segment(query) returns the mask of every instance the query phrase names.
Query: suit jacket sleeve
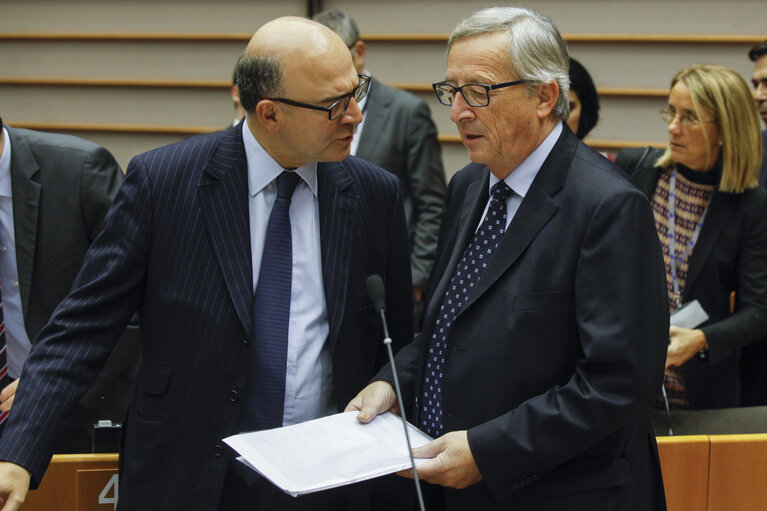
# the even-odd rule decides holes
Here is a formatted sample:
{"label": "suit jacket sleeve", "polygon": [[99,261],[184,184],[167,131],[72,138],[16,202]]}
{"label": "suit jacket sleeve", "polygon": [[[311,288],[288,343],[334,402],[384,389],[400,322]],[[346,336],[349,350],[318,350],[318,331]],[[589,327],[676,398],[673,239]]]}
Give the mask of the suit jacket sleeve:
{"label": "suit jacket sleeve", "polygon": [[[767,329],[767,195],[758,190],[745,191],[741,200],[752,199],[749,207],[744,207],[744,213],[741,221],[745,224],[739,259],[735,265],[736,304],[734,313],[719,321],[714,322],[701,328],[705,335],[709,346],[709,362],[714,364],[727,358],[733,351],[762,337]],[[718,286],[713,290],[710,286],[714,283],[700,282],[708,290],[728,295],[728,291]],[[719,242],[727,242],[722,237]]]}
{"label": "suit jacket sleeve", "polygon": [[33,489],[39,484],[51,457],[61,417],[85,394],[108,357],[129,319],[139,305],[149,240],[149,195],[147,178],[137,161],[135,172],[129,171],[125,183],[116,196],[114,207],[107,216],[103,232],[92,244],[70,294],[62,302],[47,325],[41,332],[23,368],[20,385],[0,443],[0,459],[13,462],[26,468],[31,473]]}
{"label": "suit jacket sleeve", "polygon": [[83,214],[90,240],[93,241],[103,228],[104,219],[124,178],[123,172],[110,152],[99,146],[95,151],[89,154],[84,162],[82,176],[81,191]]}
{"label": "suit jacket sleeve", "polygon": [[[497,499],[508,498],[522,480],[528,484],[591,447],[614,431],[636,418],[656,396],[662,380],[668,329],[668,307],[662,257],[649,205],[638,191],[626,190],[604,198],[593,212],[580,247],[574,279],[574,318],[581,351],[573,374],[565,384],[553,386],[506,413],[468,430],[469,444],[486,485]],[[528,337],[530,332],[520,333],[525,342],[535,342]],[[481,400],[489,396],[476,396]]]}

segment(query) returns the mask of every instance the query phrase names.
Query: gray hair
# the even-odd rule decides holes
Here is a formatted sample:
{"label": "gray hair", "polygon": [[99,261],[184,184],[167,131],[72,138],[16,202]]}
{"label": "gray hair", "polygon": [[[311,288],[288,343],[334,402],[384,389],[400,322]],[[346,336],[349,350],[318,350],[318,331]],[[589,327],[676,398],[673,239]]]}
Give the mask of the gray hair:
{"label": "gray hair", "polygon": [[569,65],[567,46],[553,22],[541,14],[528,9],[512,7],[494,7],[481,10],[459,23],[448,40],[448,54],[454,42],[475,36],[497,32],[505,32],[508,39],[509,62],[510,70],[527,83],[528,94],[531,94],[538,85],[555,80],[559,87],[559,96],[552,113],[555,118],[566,120],[569,115],[568,93],[570,84],[568,71]]}
{"label": "gray hair", "polygon": [[360,34],[356,23],[352,17],[337,9],[331,9],[315,14],[312,18],[312,20],[326,26],[336,33],[343,40],[347,47],[351,48],[360,38]]}
{"label": "gray hair", "polygon": [[252,114],[260,100],[280,95],[283,89],[284,76],[281,62],[276,56],[268,55],[256,55],[254,56],[243,56],[238,60],[234,74],[239,92],[241,105],[247,113]]}

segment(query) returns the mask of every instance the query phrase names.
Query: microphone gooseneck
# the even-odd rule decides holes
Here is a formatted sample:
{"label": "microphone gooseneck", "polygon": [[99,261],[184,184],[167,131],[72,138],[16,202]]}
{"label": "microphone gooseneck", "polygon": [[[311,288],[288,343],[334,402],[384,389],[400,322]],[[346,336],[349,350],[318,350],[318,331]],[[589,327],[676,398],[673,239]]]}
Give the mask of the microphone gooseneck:
{"label": "microphone gooseneck", "polygon": [[414,480],[419,504],[421,511],[425,511],[425,507],[416,466],[412,454],[412,449],[408,431],[407,423],[402,395],[399,384],[395,362],[391,346],[392,340],[389,335],[388,327],[385,314],[385,287],[382,279],[378,274],[373,274],[368,277],[366,281],[366,285],[369,297],[376,310],[379,311],[384,331],[385,337],[383,341],[386,346],[392,370],[395,390],[400,410],[400,416],[403,426],[409,455],[414,476]]}

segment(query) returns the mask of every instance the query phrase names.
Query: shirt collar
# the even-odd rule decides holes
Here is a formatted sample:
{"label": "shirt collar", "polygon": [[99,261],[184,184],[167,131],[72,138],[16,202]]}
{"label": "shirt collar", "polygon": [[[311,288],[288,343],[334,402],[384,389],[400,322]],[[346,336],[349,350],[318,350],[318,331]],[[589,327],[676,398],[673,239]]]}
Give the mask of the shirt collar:
{"label": "shirt collar", "polygon": [[[524,198],[543,164],[553,148],[563,129],[562,122],[559,122],[544,140],[525,160],[504,179],[505,183],[518,195]],[[493,186],[501,180],[491,172],[489,185],[491,195]]]}
{"label": "shirt collar", "polygon": [[[242,124],[242,133],[247,162],[249,195],[253,197],[259,193],[277,178],[285,169],[274,160],[258,142],[250,130],[246,119]],[[310,162],[294,170],[311,189],[315,199],[317,196],[317,162]]]}
{"label": "shirt collar", "polygon": [[5,197],[11,197],[12,194],[10,168],[11,156],[11,145],[8,131],[3,126],[2,131],[4,139],[2,154],[0,154],[0,196]]}

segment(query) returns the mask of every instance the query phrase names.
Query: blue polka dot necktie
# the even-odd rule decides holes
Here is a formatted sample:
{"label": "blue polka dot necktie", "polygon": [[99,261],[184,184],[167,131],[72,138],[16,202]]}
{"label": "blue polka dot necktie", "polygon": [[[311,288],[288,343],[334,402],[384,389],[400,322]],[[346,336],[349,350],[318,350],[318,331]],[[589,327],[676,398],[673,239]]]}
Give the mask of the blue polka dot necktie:
{"label": "blue polka dot necktie", "polygon": [[241,423],[242,431],[249,431],[281,427],[283,418],[292,281],[292,238],[289,211],[292,194],[301,177],[294,172],[285,171],[277,177],[278,192],[268,222],[259,276],[255,293],[253,315],[253,330],[248,384]]}
{"label": "blue polka dot necktie", "polygon": [[455,270],[445,293],[430,341],[421,399],[420,422],[421,429],[433,437],[441,436],[444,432],[442,401],[443,374],[447,349],[447,339],[450,327],[474,288],[505,231],[507,218],[506,199],[512,191],[504,181],[499,181],[492,189],[490,203],[486,215],[463,254],[462,258]]}

